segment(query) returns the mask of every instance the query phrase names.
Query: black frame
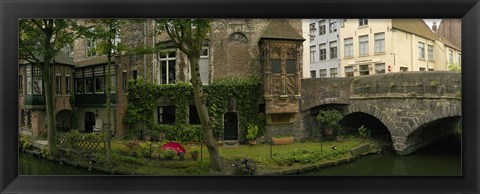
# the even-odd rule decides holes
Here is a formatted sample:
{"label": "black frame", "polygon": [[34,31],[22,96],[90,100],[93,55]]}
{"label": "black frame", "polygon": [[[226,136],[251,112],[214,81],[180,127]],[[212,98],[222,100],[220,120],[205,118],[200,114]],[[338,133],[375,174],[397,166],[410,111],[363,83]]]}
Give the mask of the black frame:
{"label": "black frame", "polygon": [[[169,1],[165,0],[157,1],[113,0],[33,0],[0,0],[1,25],[0,36],[0,125],[0,192],[9,193],[41,192],[45,193],[86,192],[90,193],[95,192],[129,193],[136,192],[186,192],[197,193],[252,192],[288,193],[347,192],[354,193],[358,192],[373,193],[386,192],[479,193],[479,125],[478,121],[479,103],[479,66],[480,6],[477,0],[338,0],[334,1],[306,0],[302,1],[288,0],[244,0],[240,1],[230,0],[202,0],[198,1],[186,0]],[[462,121],[464,126],[462,144],[462,177],[456,177],[289,177],[188,177],[130,176],[18,176],[17,122],[19,114],[12,114],[18,112],[18,86],[11,83],[17,83],[18,75],[18,19],[30,17],[46,18],[53,17],[87,18],[95,17],[149,18],[154,17],[211,17],[234,18],[273,18],[278,17],[301,18],[391,18],[462,18],[462,58],[463,62],[462,79],[463,88]]]}

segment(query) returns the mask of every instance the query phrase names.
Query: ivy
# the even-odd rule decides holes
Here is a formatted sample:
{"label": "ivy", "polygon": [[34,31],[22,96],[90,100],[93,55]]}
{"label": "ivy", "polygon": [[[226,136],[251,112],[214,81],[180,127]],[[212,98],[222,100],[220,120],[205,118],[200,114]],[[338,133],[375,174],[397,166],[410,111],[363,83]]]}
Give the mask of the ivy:
{"label": "ivy", "polygon": [[[128,99],[127,111],[123,120],[130,130],[134,130],[136,124],[143,123],[150,128],[158,132],[165,132],[167,140],[184,141],[201,141],[201,126],[188,125],[188,111],[189,101],[193,95],[193,88],[189,83],[183,82],[167,85],[160,85],[140,79],[129,81],[129,85],[127,97]],[[210,85],[204,86],[204,90],[207,96],[207,105],[209,108],[209,115],[214,123],[213,132],[215,137],[218,139],[223,136],[223,115],[227,112],[229,99],[235,99],[236,103],[236,110],[239,115],[240,137],[244,138],[246,134],[246,129],[249,124],[257,125],[259,128],[259,135],[263,134],[265,126],[265,119],[263,115],[259,114],[259,100],[261,96],[261,87],[260,80],[255,78],[245,78],[241,79],[230,79],[217,81]],[[159,98],[165,97],[173,101],[176,107],[176,122],[174,126],[153,124],[153,114]]]}

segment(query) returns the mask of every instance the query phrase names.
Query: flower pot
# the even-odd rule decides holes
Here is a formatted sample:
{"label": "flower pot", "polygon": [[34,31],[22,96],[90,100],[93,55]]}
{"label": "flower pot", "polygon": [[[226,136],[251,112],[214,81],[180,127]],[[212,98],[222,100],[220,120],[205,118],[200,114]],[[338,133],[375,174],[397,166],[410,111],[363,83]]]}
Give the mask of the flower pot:
{"label": "flower pot", "polygon": [[248,141],[250,145],[256,145],[257,143],[257,141],[255,140],[250,140]]}
{"label": "flower pot", "polygon": [[275,145],[283,145],[292,144],[294,142],[294,138],[292,137],[272,137],[272,144]]}

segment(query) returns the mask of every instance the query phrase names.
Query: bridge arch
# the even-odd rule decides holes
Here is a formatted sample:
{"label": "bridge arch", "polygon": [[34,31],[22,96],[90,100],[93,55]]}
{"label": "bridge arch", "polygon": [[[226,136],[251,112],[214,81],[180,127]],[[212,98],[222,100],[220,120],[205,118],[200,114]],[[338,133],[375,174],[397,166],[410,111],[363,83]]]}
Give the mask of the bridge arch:
{"label": "bridge arch", "polygon": [[357,132],[360,127],[363,126],[370,130],[370,135],[371,137],[384,145],[384,144],[389,145],[392,143],[391,136],[390,132],[387,127],[384,123],[374,116],[363,112],[354,112],[349,114],[345,115],[340,123],[345,130],[352,132]]}

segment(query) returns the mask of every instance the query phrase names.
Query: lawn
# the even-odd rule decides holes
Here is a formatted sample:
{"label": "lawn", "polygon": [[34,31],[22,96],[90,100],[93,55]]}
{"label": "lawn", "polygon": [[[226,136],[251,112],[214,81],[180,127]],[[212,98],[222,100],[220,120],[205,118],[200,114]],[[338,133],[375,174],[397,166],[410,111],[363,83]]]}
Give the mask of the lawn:
{"label": "lawn", "polygon": [[[257,172],[262,174],[285,169],[297,168],[303,165],[319,163],[345,157],[350,155],[349,150],[363,143],[369,143],[365,140],[353,137],[347,137],[342,142],[330,141],[321,143],[317,142],[298,142],[288,145],[272,145],[267,144],[249,145],[227,146],[219,146],[220,153],[225,160],[225,166],[230,167],[235,159],[240,159],[249,158],[256,162]],[[152,153],[150,159],[139,154],[135,158],[129,155],[130,152],[126,145],[128,140],[112,140],[112,158],[115,164],[110,168],[116,171],[127,172],[133,172],[137,174],[166,175],[206,175],[211,174],[209,167],[209,159],[208,152],[205,146],[198,146],[197,149],[201,148],[201,158],[197,161],[193,161],[189,153],[193,149],[191,144],[182,144],[186,148],[187,152],[182,162],[177,155],[173,160],[166,160],[161,153],[160,148],[163,143],[152,143]],[[135,150],[140,153],[139,146]]]}

